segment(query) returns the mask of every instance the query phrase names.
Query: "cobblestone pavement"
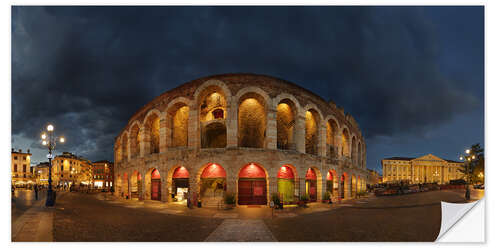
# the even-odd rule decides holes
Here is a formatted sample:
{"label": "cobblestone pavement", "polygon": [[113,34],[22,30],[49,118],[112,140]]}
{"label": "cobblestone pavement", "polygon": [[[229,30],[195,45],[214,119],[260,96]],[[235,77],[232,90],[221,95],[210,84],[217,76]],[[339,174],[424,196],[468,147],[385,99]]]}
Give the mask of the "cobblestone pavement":
{"label": "cobblestone pavement", "polygon": [[370,197],[358,200],[353,200],[334,205],[322,204],[313,204],[307,209],[298,208],[275,212],[272,219],[270,208],[238,208],[227,211],[206,209],[188,209],[182,206],[174,206],[159,202],[115,200],[111,198],[98,198],[102,195],[69,193],[57,201],[54,223],[54,241],[434,241],[439,232],[441,215],[440,201],[464,202],[463,193],[451,191],[434,191],[423,193],[385,197]]}
{"label": "cobblestone pavement", "polygon": [[52,232],[53,215],[54,209],[45,207],[45,191],[41,192],[38,200],[35,200],[34,191],[30,190],[16,190],[13,196],[12,204],[11,229],[11,240],[14,242],[30,242],[53,241]]}
{"label": "cobblestone pavement", "polygon": [[205,241],[214,242],[267,242],[276,241],[271,232],[263,221],[259,219],[227,219],[222,222],[217,228],[217,229],[210,234]]}
{"label": "cobblestone pavement", "polygon": [[126,207],[120,204],[114,204],[109,202],[96,199],[96,195],[91,195],[75,193],[69,193],[62,198],[57,200],[54,222],[54,241],[153,241],[204,241],[212,231],[213,232],[224,219],[183,216],[175,215],[168,213],[161,213],[159,209],[149,208],[146,206]]}
{"label": "cobblestone pavement", "polygon": [[439,234],[441,218],[441,201],[454,202],[465,202],[460,193],[446,191],[429,192],[397,196],[374,197],[360,201],[354,201],[326,212],[302,215],[290,218],[277,218],[265,221],[275,237],[280,241],[398,241],[434,241]]}

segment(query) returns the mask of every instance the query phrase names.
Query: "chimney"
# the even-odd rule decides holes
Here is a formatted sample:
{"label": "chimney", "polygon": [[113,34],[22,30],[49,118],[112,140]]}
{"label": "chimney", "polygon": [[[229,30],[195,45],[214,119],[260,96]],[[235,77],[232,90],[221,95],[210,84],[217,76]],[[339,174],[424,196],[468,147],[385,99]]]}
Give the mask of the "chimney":
{"label": "chimney", "polygon": [[27,149],[27,153],[30,153],[30,149]]}
{"label": "chimney", "polygon": [[19,149],[18,152],[21,153],[22,153],[22,149]]}

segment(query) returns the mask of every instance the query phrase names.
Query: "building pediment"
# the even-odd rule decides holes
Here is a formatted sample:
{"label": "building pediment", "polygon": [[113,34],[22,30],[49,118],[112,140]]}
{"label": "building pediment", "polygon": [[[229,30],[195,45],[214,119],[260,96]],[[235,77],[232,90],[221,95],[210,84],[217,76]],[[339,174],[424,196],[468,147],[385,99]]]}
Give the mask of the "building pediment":
{"label": "building pediment", "polygon": [[446,162],[446,161],[438,157],[431,154],[429,154],[410,160],[413,162],[427,161],[440,162]]}

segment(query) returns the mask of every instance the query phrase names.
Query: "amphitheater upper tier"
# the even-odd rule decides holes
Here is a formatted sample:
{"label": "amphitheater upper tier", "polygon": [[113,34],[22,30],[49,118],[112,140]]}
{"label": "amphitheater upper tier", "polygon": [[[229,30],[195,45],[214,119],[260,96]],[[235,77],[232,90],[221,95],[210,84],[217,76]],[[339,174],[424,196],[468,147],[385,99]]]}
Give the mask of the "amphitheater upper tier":
{"label": "amphitheater upper tier", "polygon": [[166,201],[183,201],[187,196],[209,207],[220,201],[224,195],[234,194],[238,205],[265,205],[270,201],[272,195],[277,196],[283,201],[292,202],[303,196],[311,200],[319,200],[328,196],[332,198],[350,198],[365,190],[368,173],[366,169],[366,147],[364,139],[354,118],[332,102],[327,102],[317,95],[292,83],[269,76],[250,74],[226,74],[206,77],[191,81],[160,95],[136,112],[116,138],[114,147],[116,195],[130,198],[151,199]]}

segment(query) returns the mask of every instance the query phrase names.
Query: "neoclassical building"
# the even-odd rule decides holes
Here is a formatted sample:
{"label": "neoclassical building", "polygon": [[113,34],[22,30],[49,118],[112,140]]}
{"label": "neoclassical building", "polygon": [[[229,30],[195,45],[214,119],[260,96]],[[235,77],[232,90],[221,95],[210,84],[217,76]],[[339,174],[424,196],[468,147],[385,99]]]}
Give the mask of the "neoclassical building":
{"label": "neoclassical building", "polygon": [[455,161],[442,159],[431,154],[428,154],[423,156],[415,158],[405,157],[396,157],[386,158],[381,161],[383,169],[383,182],[394,182],[407,181],[411,184],[426,183],[431,183],[446,184],[450,182],[450,180],[462,179],[463,175],[460,171],[464,163]]}
{"label": "neoclassical building", "polygon": [[269,76],[250,74],[227,74],[200,78],[179,86],[158,96],[135,113],[116,138],[114,146],[116,196],[181,203],[188,196],[201,201],[203,207],[217,206],[227,192],[235,195],[237,205],[267,205],[275,193],[285,202],[294,202],[304,195],[311,201],[320,200],[326,192],[336,198],[348,199],[365,190],[369,173],[366,168],[366,147],[364,139],[354,118],[332,102],[327,102],[315,94],[292,83]]}

